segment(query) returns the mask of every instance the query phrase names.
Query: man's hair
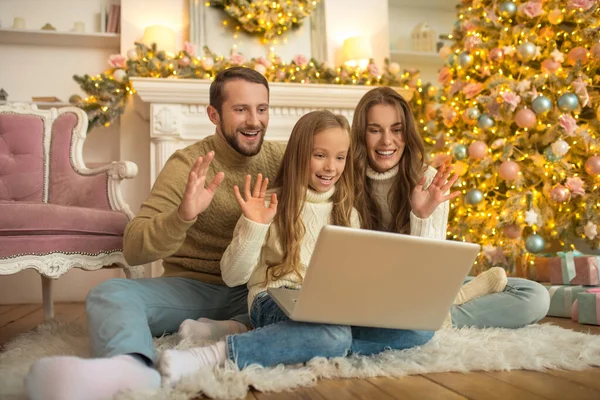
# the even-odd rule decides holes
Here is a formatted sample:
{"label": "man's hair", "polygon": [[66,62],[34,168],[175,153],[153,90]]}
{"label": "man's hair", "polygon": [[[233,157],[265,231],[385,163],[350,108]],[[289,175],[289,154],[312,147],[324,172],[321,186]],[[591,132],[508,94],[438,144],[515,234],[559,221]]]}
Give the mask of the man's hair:
{"label": "man's hair", "polygon": [[235,80],[243,80],[252,83],[263,84],[269,94],[269,87],[266,78],[258,72],[252,69],[244,67],[232,67],[218,73],[215,79],[210,86],[210,91],[209,104],[217,110],[219,114],[221,114],[223,102],[226,100],[224,91],[225,85],[227,82]]}

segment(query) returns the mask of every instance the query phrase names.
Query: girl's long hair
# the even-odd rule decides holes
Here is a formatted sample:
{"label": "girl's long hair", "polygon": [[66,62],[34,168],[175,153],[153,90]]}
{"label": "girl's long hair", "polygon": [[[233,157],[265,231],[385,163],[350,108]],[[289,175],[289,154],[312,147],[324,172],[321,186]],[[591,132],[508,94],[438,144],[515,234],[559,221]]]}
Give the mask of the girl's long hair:
{"label": "girl's long hair", "polygon": [[[281,260],[267,260],[266,281],[275,281],[292,272],[302,281],[302,276],[299,269],[301,243],[305,234],[305,227],[302,220],[302,213],[309,184],[310,165],[313,149],[313,137],[323,131],[332,128],[341,128],[351,136],[348,122],[344,116],[334,114],[328,110],[310,112],[301,117],[295,125],[292,131],[276,178],[272,187],[279,188],[277,212],[272,224],[279,235],[283,256]],[[354,201],[352,150],[351,144],[346,160],[345,169],[336,184],[336,189],[332,199],[333,207],[330,222],[335,225],[350,226],[351,215]]]}
{"label": "girl's long hair", "polygon": [[[400,233],[410,233],[410,195],[423,175],[425,167],[424,162],[424,148],[423,141],[417,129],[412,112],[406,100],[396,91],[387,87],[378,87],[367,92],[359,102],[355,110],[352,128],[352,146],[354,150],[354,170],[355,206],[358,210],[363,228],[370,229],[382,229]],[[397,108],[404,117],[404,127],[403,138],[405,142],[405,148],[399,163],[399,170],[389,193],[388,202],[393,219],[391,226],[387,227],[381,227],[382,213],[373,194],[366,173],[367,166],[369,162],[366,145],[366,134],[369,109],[376,105],[390,105]]]}

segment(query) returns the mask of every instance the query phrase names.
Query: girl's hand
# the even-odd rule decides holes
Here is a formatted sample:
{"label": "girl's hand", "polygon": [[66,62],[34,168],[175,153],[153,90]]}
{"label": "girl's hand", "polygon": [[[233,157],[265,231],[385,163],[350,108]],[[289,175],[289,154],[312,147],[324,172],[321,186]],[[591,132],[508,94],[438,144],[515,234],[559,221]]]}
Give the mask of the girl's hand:
{"label": "girl's hand", "polygon": [[271,196],[270,206],[265,206],[265,197],[268,184],[268,178],[262,179],[262,174],[258,174],[253,191],[250,193],[251,181],[251,176],[247,175],[244,188],[244,197],[241,196],[238,186],[234,186],[234,193],[245,217],[254,222],[264,224],[269,224],[273,219],[277,210],[277,197],[274,192]]}
{"label": "girl's hand", "polygon": [[428,188],[424,189],[423,187],[426,182],[426,178],[422,177],[412,193],[410,200],[412,211],[418,218],[425,219],[429,217],[441,203],[455,198],[460,195],[460,191],[456,191],[447,195],[446,194],[459,177],[455,174],[448,180],[452,169],[452,165],[442,165],[439,169]]}

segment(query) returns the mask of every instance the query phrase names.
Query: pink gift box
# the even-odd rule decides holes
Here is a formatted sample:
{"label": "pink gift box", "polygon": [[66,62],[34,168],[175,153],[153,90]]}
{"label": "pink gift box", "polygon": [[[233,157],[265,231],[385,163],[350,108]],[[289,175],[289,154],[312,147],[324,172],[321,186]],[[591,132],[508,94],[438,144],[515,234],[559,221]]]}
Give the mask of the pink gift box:
{"label": "pink gift box", "polygon": [[554,285],[599,285],[600,283],[599,274],[598,257],[582,255],[580,256],[575,256],[571,258],[574,263],[575,276],[570,280],[568,278],[568,270],[566,257],[553,257],[549,262],[550,282]]}

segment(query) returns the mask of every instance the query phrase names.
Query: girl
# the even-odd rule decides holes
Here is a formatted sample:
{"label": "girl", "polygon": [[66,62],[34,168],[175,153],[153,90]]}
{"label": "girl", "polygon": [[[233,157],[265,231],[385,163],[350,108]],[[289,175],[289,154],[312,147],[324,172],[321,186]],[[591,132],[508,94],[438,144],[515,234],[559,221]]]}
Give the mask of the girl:
{"label": "girl", "polygon": [[[359,211],[363,228],[402,233],[445,240],[448,218],[449,200],[458,196],[459,192],[446,194],[458,177],[450,178],[451,166],[442,166],[438,171],[424,165],[424,147],[408,104],[402,96],[392,89],[380,86],[367,92],[356,107],[352,127],[352,145],[354,152],[354,164],[355,206]],[[465,326],[515,328],[536,322],[545,316],[549,306],[549,296],[547,290],[539,283],[517,278],[506,278],[505,269],[495,267],[469,280],[462,288],[450,313],[453,325],[460,327]]]}
{"label": "girl", "polygon": [[303,363],[317,356],[330,358],[355,353],[366,355],[376,354],[388,348],[401,349],[422,345],[431,339],[433,332],[368,328],[335,325],[300,323],[289,320],[267,293],[267,288],[286,287],[296,289],[300,288],[320,229],[327,224],[360,227],[358,215],[352,206],[354,199],[352,154],[349,127],[345,118],[326,111],[315,111],[301,117],[292,131],[275,184],[279,195],[271,194],[270,205],[265,205],[267,181],[259,176],[251,194],[249,177],[247,177],[243,198],[237,187],[233,188],[243,213],[235,229],[233,241],[225,253],[221,263],[222,276],[228,287],[248,283],[250,319],[255,330],[245,333],[228,336],[214,345],[186,350],[168,350],[163,354],[160,369],[166,379],[174,382],[204,366],[222,364],[228,359],[242,368],[251,364],[267,365]]}

